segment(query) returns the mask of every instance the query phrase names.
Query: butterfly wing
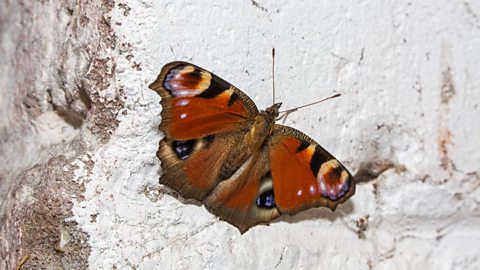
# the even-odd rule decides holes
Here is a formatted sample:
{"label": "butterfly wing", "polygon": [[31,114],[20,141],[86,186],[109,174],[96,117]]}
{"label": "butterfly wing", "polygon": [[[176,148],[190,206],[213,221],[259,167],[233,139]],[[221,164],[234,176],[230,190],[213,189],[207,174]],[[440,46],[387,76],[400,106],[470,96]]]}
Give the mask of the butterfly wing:
{"label": "butterfly wing", "polygon": [[266,151],[261,151],[247,159],[243,164],[230,178],[220,182],[204,202],[207,209],[224,220],[234,225],[243,233],[256,224],[267,222],[281,215],[275,205],[272,191],[272,180],[269,171],[268,156]]}
{"label": "butterfly wing", "polygon": [[269,148],[269,155],[275,200],[276,206],[281,213],[292,215],[308,208],[322,206],[335,210],[338,204],[343,203],[355,193],[355,183],[353,178],[346,168],[329,153],[314,141],[298,130],[285,126],[279,125],[275,125]]}
{"label": "butterfly wing", "polygon": [[242,142],[244,135],[258,110],[251,99],[235,87],[211,73],[197,66],[183,62],[172,62],[163,67],[159,76],[149,87],[161,95],[162,113],[162,121],[160,128],[166,136],[161,142],[157,155],[160,159],[163,172],[159,182],[170,186],[184,197],[202,200],[210,193],[217,183],[227,177],[249,157],[241,154],[245,146]]}
{"label": "butterfly wing", "polygon": [[251,156],[243,164],[230,178],[219,183],[204,202],[207,208],[222,219],[227,221],[237,227],[243,233],[256,224],[269,222],[282,214],[293,215],[303,210],[314,207],[325,206],[334,211],[338,204],[343,203],[354,194],[355,186],[353,178],[346,168],[341,164],[330,154],[314,141],[304,134],[297,130],[286,126],[274,125],[273,131],[265,146]]}
{"label": "butterfly wing", "polygon": [[241,128],[257,114],[258,110],[252,100],[245,94],[230,84],[206,70],[192,64],[184,62],[172,62],[163,67],[159,76],[149,87],[161,95],[162,113],[162,121],[160,128],[168,138],[173,138],[177,140],[187,140],[201,138],[210,135],[235,130]]}

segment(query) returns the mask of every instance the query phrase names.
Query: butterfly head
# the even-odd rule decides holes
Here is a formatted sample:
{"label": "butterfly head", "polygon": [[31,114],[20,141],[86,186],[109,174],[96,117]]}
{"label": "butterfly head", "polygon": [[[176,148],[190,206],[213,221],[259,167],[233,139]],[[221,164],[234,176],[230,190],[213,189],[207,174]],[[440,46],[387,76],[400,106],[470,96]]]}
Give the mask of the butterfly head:
{"label": "butterfly head", "polygon": [[268,115],[274,119],[276,119],[279,115],[279,108],[281,107],[282,103],[280,102],[278,103],[276,103],[266,109],[265,111],[267,114]]}

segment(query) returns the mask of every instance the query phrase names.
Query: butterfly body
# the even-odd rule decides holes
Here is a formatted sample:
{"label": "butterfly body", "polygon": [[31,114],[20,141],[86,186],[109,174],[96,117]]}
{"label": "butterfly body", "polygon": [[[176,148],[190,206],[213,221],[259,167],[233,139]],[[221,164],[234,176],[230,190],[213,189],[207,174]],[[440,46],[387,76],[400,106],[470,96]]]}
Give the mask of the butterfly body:
{"label": "butterfly body", "polygon": [[282,103],[278,103],[273,105],[266,110],[261,112],[256,116],[253,124],[248,131],[246,140],[251,151],[254,152],[259,151],[264,144],[266,140],[272,133],[274,129],[275,119],[279,116],[278,109]]}
{"label": "butterfly body", "polygon": [[276,124],[281,103],[277,103],[263,111],[259,111],[251,99],[240,90],[211,73],[190,63],[182,62],[173,62],[164,66],[156,81],[149,86],[162,97],[162,122],[159,128],[166,136],[161,142],[157,155],[161,161],[162,171],[160,182],[172,188],[185,198],[192,198],[203,202],[209,211],[237,227],[243,233],[255,224],[266,223],[282,214],[292,215],[312,207],[325,206],[333,210],[355,193],[355,184],[351,175],[335,158],[310,138],[296,129]]}

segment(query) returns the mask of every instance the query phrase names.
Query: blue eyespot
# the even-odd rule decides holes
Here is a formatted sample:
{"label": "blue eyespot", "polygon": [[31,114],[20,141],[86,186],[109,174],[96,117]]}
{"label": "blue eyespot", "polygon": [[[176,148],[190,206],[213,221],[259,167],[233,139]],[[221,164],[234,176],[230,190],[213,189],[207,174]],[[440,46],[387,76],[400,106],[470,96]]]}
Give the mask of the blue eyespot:
{"label": "blue eyespot", "polygon": [[263,208],[270,209],[276,207],[276,205],[273,190],[269,190],[261,194],[257,197],[256,204],[259,208]]}

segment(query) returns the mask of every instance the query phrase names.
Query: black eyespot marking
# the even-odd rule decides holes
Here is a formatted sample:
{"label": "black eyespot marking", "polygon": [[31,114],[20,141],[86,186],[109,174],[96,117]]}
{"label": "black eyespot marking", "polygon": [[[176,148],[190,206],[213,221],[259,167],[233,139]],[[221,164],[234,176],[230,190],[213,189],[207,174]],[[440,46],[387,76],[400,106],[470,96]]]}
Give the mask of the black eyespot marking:
{"label": "black eyespot marking", "polygon": [[257,207],[262,208],[270,209],[276,207],[276,206],[273,189],[272,189],[264,192],[257,197],[256,203]]}
{"label": "black eyespot marking", "polygon": [[341,174],[343,170],[344,169],[340,166],[336,166],[338,167],[334,167],[333,166],[332,171],[337,179],[340,179],[341,178]]}
{"label": "black eyespot marking", "polygon": [[321,152],[321,150],[318,145],[315,148],[315,150],[310,162],[310,167],[315,176],[316,175],[317,175],[319,170],[321,166],[324,162],[328,161],[329,157],[325,154]]}
{"label": "black eyespot marking", "polygon": [[195,142],[195,140],[188,140],[186,141],[173,141],[172,143],[172,147],[177,157],[182,160],[186,160],[189,157],[193,150]]}
{"label": "black eyespot marking", "polygon": [[198,97],[207,98],[213,98],[230,88],[230,84],[223,80],[217,77],[212,77],[211,82],[210,80],[210,85],[208,88],[198,95]]}
{"label": "black eyespot marking", "polygon": [[229,102],[228,100],[228,105],[229,107],[233,105],[235,101],[239,99],[239,96],[235,93],[233,93],[230,97]]}
{"label": "black eyespot marking", "polygon": [[296,151],[297,153],[300,152],[305,149],[310,145],[308,142],[304,141],[302,141],[302,143],[297,147]]}
{"label": "black eyespot marking", "polygon": [[197,81],[201,81],[202,79],[202,77],[201,70],[200,70],[197,68],[195,68],[193,72],[187,73],[187,74],[192,80]]}

